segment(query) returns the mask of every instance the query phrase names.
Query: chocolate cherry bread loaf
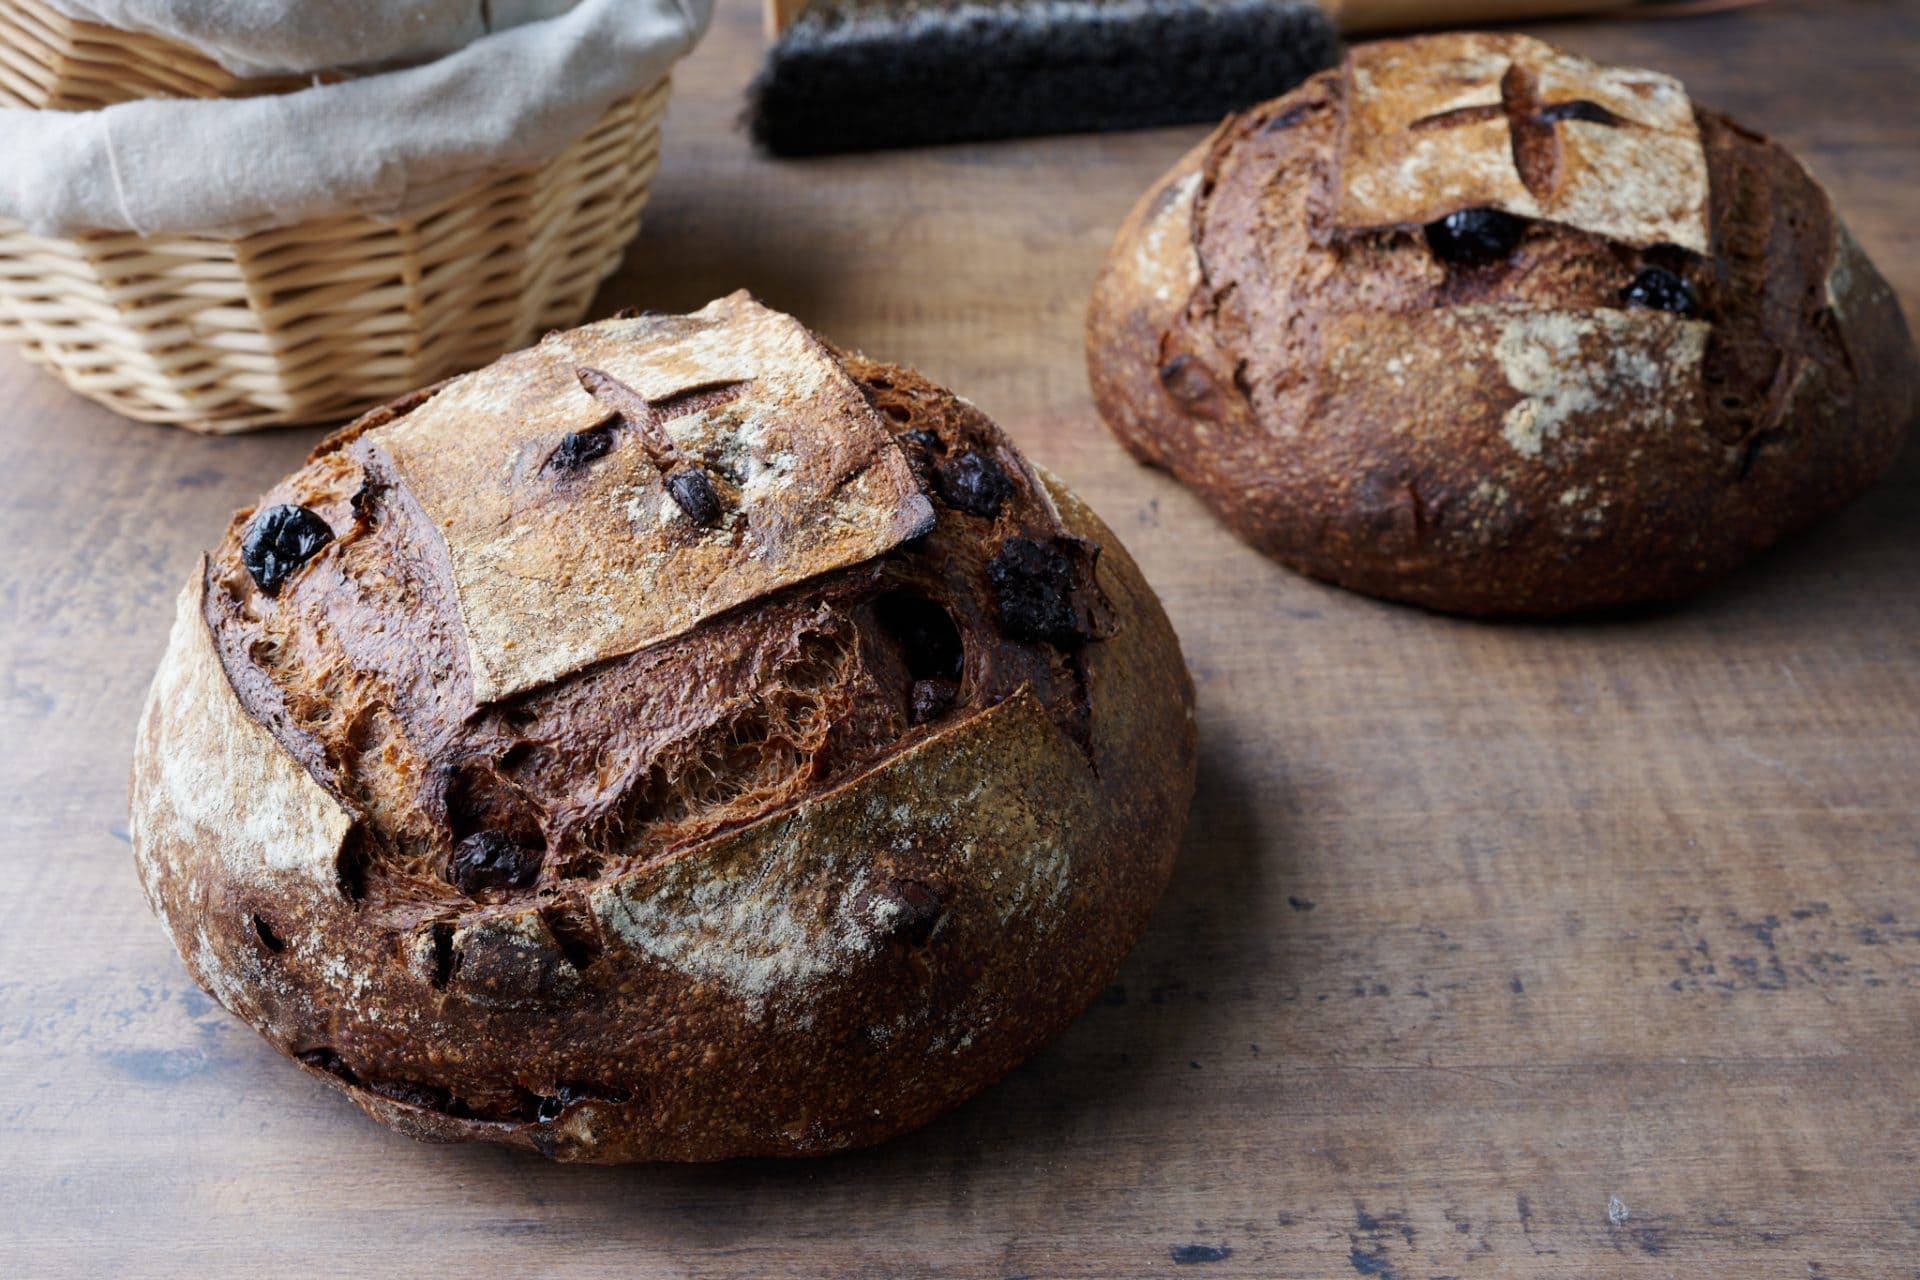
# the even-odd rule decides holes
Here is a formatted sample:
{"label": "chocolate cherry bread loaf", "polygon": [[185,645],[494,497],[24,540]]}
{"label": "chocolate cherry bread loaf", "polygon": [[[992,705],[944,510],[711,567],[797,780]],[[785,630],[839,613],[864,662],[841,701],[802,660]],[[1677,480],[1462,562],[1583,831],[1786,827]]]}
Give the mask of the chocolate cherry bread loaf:
{"label": "chocolate cherry bread loaf", "polygon": [[1189,484],[1246,541],[1299,570],[1364,592],[1468,614],[1556,615],[1686,595],[1854,497],[1891,461],[1915,412],[1916,355],[1896,300],[1805,170],[1781,148],[1690,102],[1679,83],[1652,72],[1600,66],[1521,36],[1472,33],[1369,45],[1288,95],[1227,120],[1146,195],[1121,230],[1094,295],[1088,323],[1089,368],[1100,412],[1131,451]]}
{"label": "chocolate cherry bread loaf", "polygon": [[145,891],[199,983],[275,1045],[384,1122],[422,1139],[504,1141],[565,1160],[613,1161],[813,1153],[872,1143],[928,1121],[1026,1058],[1083,1010],[1140,934],[1168,876],[1195,779],[1191,684],[1162,608],[1108,529],[973,407],[915,374],[829,348],[793,320],[738,293],[692,315],[621,318],[570,331],[365,417],[332,437],[248,513],[192,575],[138,735],[133,840]]}

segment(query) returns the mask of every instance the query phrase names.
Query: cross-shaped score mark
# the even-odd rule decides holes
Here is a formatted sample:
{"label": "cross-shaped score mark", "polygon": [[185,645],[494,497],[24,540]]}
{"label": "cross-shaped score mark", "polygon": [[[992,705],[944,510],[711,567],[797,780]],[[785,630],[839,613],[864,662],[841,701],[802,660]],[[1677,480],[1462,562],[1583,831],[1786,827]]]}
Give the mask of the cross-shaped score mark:
{"label": "cross-shaped score mark", "polygon": [[664,429],[665,423],[729,403],[741,395],[750,380],[707,383],[684,389],[650,400],[632,387],[597,369],[581,368],[575,372],[583,388],[597,400],[614,410],[629,428],[634,430],[655,460],[664,464],[683,460],[678,447]]}
{"label": "cross-shaped score mark", "polygon": [[1635,127],[1635,123],[1597,103],[1583,99],[1551,104],[1542,101],[1538,76],[1516,63],[1510,65],[1501,82],[1501,102],[1445,111],[1416,120],[1409,128],[1416,131],[1457,127],[1503,118],[1508,122],[1515,167],[1523,184],[1536,199],[1547,200],[1558,187],[1561,154],[1558,124],[1574,120],[1611,127]]}
{"label": "cross-shaped score mark", "polygon": [[583,389],[612,410],[617,420],[634,432],[662,477],[669,495],[694,524],[711,525],[722,515],[722,500],[699,461],[687,457],[663,427],[667,422],[729,403],[743,393],[750,380],[702,384],[650,400],[634,388],[598,369],[580,367],[574,372]]}
{"label": "cross-shaped score mark", "polygon": [[1706,160],[1693,107],[1679,83],[1653,72],[1602,68],[1524,37],[1469,34],[1402,45],[1392,43],[1356,47],[1341,138],[1336,225],[1347,233],[1427,225],[1466,209],[1492,209],[1519,219],[1560,224],[1626,246],[1674,245],[1701,254],[1709,249]]}

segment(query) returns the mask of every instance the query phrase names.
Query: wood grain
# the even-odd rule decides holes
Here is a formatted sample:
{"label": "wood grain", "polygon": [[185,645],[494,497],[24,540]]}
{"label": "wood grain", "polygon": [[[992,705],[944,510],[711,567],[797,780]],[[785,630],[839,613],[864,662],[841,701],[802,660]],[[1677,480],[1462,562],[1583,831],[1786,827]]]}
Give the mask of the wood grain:
{"label": "wood grain", "polygon": [[[1133,198],[1198,129],[791,163],[756,160],[733,124],[761,39],[752,4],[728,0],[712,39],[683,72],[647,233],[600,303],[687,309],[743,284],[844,342],[918,366],[975,399],[1112,521],[1164,595],[1199,683],[1202,789],[1176,881],[1147,938],[1097,1006],[1042,1056],[946,1120],[882,1149],[823,1161],[705,1168],[563,1169],[497,1150],[421,1147],[381,1130],[285,1064],[193,988],[140,898],[125,841],[125,779],[135,719],[178,582],[228,517],[300,458],[316,432],[211,440],[123,422],[1,356],[0,786],[7,913],[0,937],[0,1275],[1359,1276],[1920,1276],[1920,471],[1912,455],[1856,508],[1691,606],[1598,625],[1510,627],[1456,622],[1363,600],[1294,577],[1239,546],[1170,481],[1132,466],[1092,416],[1080,361],[1080,313],[1102,250]],[[1693,22],[1608,22],[1539,28],[1580,51],[1663,69],[1806,155],[1907,302],[1920,315],[1920,119],[1913,98],[1920,11],[1910,2],[1773,5]]]}

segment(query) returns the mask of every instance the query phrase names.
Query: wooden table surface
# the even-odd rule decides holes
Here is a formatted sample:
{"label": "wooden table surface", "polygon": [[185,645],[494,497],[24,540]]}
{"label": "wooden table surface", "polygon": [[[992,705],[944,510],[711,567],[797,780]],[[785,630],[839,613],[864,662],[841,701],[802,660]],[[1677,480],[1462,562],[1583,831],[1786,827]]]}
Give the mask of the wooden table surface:
{"label": "wooden table surface", "polygon": [[[751,155],[734,122],[761,40],[749,5],[727,0],[713,36],[681,73],[664,166],[640,245],[597,304],[687,309],[743,284],[841,341],[917,366],[976,400],[1107,516],[1165,598],[1199,686],[1200,792],[1174,883],[1147,936],[1095,1007],[1043,1054],[953,1115],[881,1149],[822,1160],[699,1167],[567,1168],[492,1148],[426,1148],[385,1131],[282,1060],[195,989],[141,900],[126,842],[126,779],[136,713],[192,556],[313,443],[315,430],[213,440],[121,421],[1,355],[1,652],[0,1275],[331,1275],[1340,1276],[1920,1276],[1920,467],[1913,452],[1857,507],[1687,608],[1594,626],[1480,626],[1371,602],[1295,577],[1240,546],[1169,480],[1133,466],[1093,417],[1081,362],[1080,317],[1100,255],[1137,192],[1201,132],[1191,129],[784,164]],[[1718,18],[1542,27],[1576,50],[1664,69],[1806,155],[1915,314],[1920,316],[1920,8],[1913,3],[1783,3]]]}

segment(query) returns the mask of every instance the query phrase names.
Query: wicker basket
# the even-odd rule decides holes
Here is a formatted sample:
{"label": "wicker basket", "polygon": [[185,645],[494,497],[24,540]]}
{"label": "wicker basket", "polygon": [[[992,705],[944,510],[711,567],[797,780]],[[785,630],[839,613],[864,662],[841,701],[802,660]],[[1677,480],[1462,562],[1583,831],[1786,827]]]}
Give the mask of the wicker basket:
{"label": "wicker basket", "polygon": [[35,0],[0,0],[0,106],[73,111],[93,110],[120,102],[151,98],[224,98],[283,93],[344,78],[340,73],[248,79],[237,77],[197,50],[159,36],[129,32],[68,17]]}
{"label": "wicker basket", "polygon": [[490,178],[401,220],[384,222],[360,215],[329,217],[234,238],[104,232],[54,240],[0,220],[0,341],[13,342],[80,392],[130,417],[219,432],[340,418],[528,343],[545,329],[578,323],[600,282],[614,270],[634,232],[657,161],[659,125],[669,93],[666,81],[613,106],[587,134],[537,169]]}
{"label": "wicker basket", "polygon": [[[130,417],[217,432],[338,419],[527,344],[546,329],[577,323],[633,238],[654,171],[670,81],[616,103],[567,147],[535,168],[491,174],[423,209],[389,221],[347,212],[238,236],[89,231],[53,238],[0,218],[0,337],[83,393]],[[0,106],[83,112],[146,98],[239,98],[284,93],[346,78],[342,72],[245,79],[181,42],[70,18],[38,0],[0,0]]]}

